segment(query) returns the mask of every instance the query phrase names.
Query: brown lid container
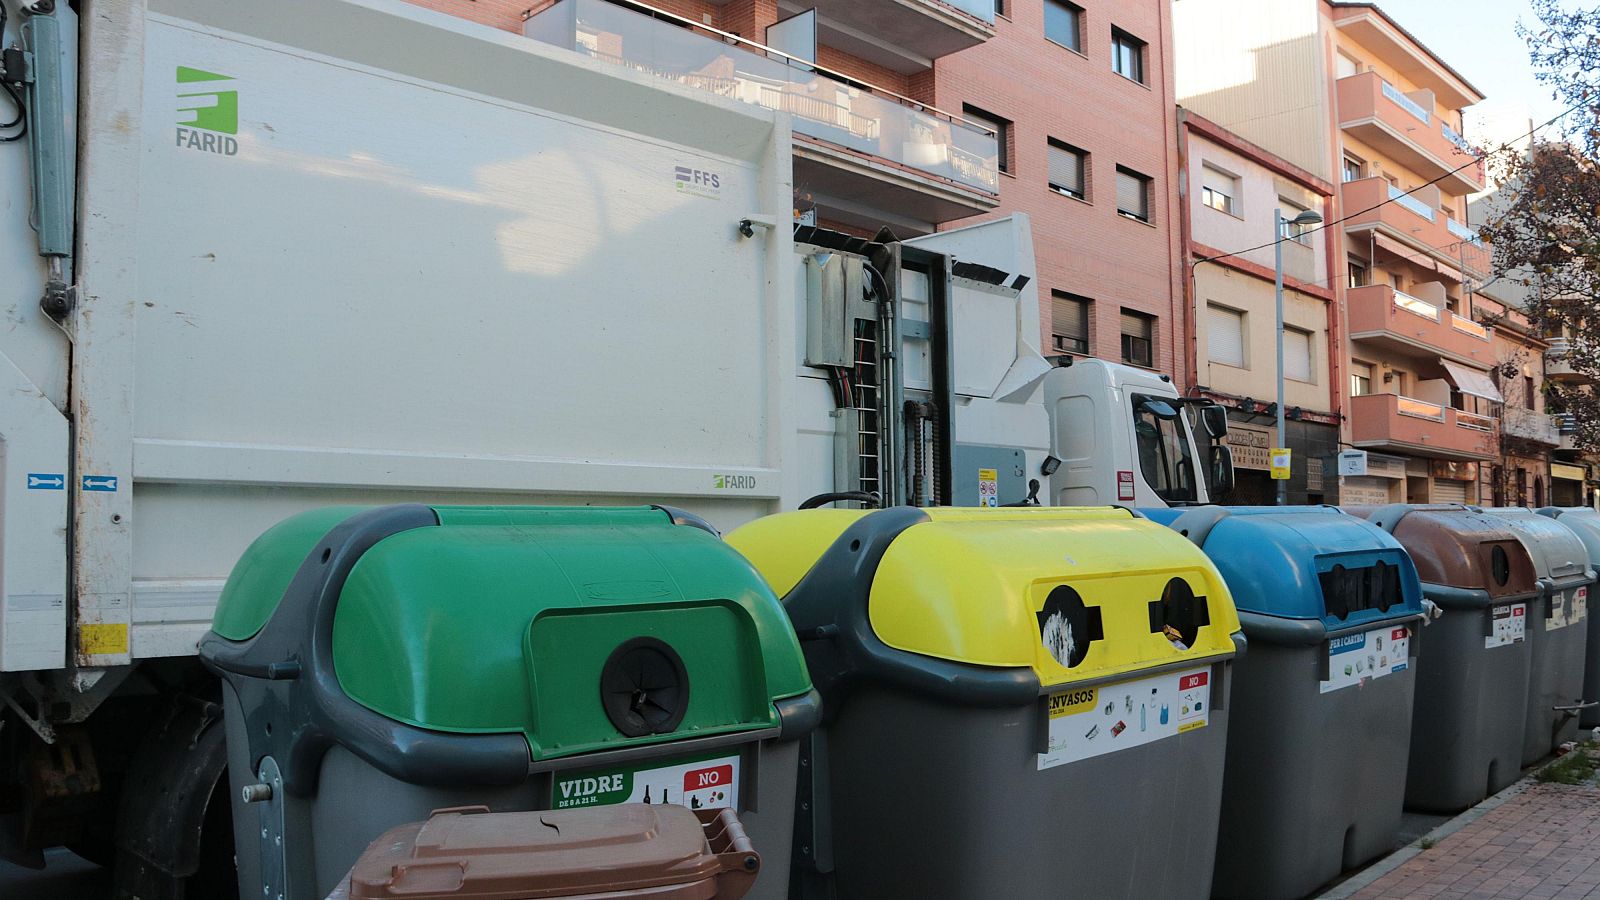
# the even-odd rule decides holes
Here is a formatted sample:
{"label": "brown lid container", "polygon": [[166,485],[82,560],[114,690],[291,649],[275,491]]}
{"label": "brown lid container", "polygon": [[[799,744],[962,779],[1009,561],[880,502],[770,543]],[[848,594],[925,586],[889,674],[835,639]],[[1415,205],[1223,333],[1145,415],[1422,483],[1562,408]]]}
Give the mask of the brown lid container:
{"label": "brown lid container", "polygon": [[1439,585],[1465,590],[1483,590],[1492,598],[1535,594],[1539,589],[1535,566],[1525,546],[1504,521],[1477,508],[1454,504],[1429,505],[1353,506],[1341,508],[1389,530],[1408,552],[1424,585]]}
{"label": "brown lid container", "polygon": [[561,811],[490,813],[484,807],[438,810],[426,821],[393,828],[371,844],[357,863],[342,889],[349,900],[445,898],[479,900],[533,900],[538,897],[592,900],[646,896],[656,900],[737,900],[751,888],[761,863],[732,810],[692,810],[676,805],[629,804]]}

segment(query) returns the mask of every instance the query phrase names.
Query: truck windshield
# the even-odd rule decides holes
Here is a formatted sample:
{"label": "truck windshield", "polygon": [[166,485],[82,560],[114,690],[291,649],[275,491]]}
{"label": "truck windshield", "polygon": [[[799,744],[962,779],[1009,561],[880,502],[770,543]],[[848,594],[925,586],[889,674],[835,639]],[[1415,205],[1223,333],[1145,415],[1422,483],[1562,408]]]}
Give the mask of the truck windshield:
{"label": "truck windshield", "polygon": [[1133,394],[1132,403],[1138,455],[1143,476],[1159,497],[1168,502],[1198,501],[1195,483],[1195,469],[1183,420],[1174,405],[1163,398]]}

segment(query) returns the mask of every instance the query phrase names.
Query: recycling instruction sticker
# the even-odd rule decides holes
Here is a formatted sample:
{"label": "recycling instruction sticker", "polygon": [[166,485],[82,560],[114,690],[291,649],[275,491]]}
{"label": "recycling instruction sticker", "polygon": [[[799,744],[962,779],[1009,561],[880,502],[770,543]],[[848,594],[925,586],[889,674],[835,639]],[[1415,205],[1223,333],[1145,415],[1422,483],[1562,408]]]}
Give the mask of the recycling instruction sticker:
{"label": "recycling instruction sticker", "polygon": [[1485,649],[1500,647],[1522,642],[1526,639],[1527,606],[1524,602],[1494,607],[1492,611],[1493,622],[1490,634],[1484,638]]}
{"label": "recycling instruction sticker", "polygon": [[1551,603],[1551,615],[1545,619],[1545,631],[1556,630],[1583,621],[1587,614],[1587,586],[1581,586],[1574,589],[1552,595],[1547,602]]}
{"label": "recycling instruction sticker", "polygon": [[998,507],[998,473],[996,469],[990,468],[979,468],[978,473],[979,497],[979,507],[991,508]]}
{"label": "recycling instruction sticker", "polygon": [[1409,629],[1405,626],[1386,626],[1365,632],[1331,639],[1328,646],[1329,660],[1329,678],[1320,684],[1320,692],[1325,693],[1361,684],[1371,679],[1378,678],[1405,670],[1409,664]]}
{"label": "recycling instruction sticker", "polygon": [[651,766],[623,766],[572,773],[559,773],[553,778],[551,808],[560,809],[628,803],[674,803],[695,809],[710,808],[738,808],[740,755],[712,756]]}
{"label": "recycling instruction sticker", "polygon": [[1052,694],[1048,699],[1048,750],[1038,755],[1039,771],[1143,745],[1207,726],[1210,709],[1210,667],[1206,667],[1092,688],[1078,688]]}

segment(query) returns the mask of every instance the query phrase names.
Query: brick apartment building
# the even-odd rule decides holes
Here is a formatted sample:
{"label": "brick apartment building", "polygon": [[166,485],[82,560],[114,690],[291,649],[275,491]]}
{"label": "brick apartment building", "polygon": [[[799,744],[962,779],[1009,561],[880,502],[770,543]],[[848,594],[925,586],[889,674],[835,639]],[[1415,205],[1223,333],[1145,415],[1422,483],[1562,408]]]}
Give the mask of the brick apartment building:
{"label": "brick apartment building", "polygon": [[1463,109],[1481,100],[1483,94],[1374,4],[1305,0],[1176,0],[1174,6],[1179,103],[1319,177],[1339,184],[1327,233],[1337,249],[1329,279],[1342,322],[1329,349],[1336,361],[1349,361],[1334,395],[1343,419],[1343,442],[1369,451],[1369,474],[1340,479],[1340,503],[1492,501],[1492,468],[1500,457],[1502,395],[1491,372],[1498,364],[1494,328],[1479,322],[1495,309],[1477,310],[1474,289],[1487,279],[1489,255],[1467,224],[1467,196],[1484,188],[1483,166],[1461,136]]}
{"label": "brick apartment building", "polygon": [[819,225],[869,236],[886,226],[901,238],[1023,211],[1032,216],[1041,303],[1041,343],[1046,353],[1096,355],[1176,373],[1186,366],[1176,274],[1175,135],[1169,0],[808,0],[804,4],[767,0],[647,0],[412,0],[421,5],[792,114],[796,216]]}

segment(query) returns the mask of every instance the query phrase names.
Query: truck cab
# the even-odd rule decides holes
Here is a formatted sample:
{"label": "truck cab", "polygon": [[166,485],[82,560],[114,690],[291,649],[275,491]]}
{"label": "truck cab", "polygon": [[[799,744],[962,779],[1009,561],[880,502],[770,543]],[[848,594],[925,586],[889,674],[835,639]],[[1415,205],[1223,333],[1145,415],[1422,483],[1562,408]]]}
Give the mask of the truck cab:
{"label": "truck cab", "polygon": [[[1052,455],[1059,461],[1050,477],[1051,505],[1072,506],[1117,504],[1148,508],[1213,503],[1233,488],[1232,454],[1222,439],[1227,432],[1224,411],[1213,402],[1181,397],[1168,375],[1097,359],[1060,358],[1063,363],[1046,375],[1043,384],[1052,437]],[[1202,431],[1210,440],[1199,442],[1196,431]]]}

